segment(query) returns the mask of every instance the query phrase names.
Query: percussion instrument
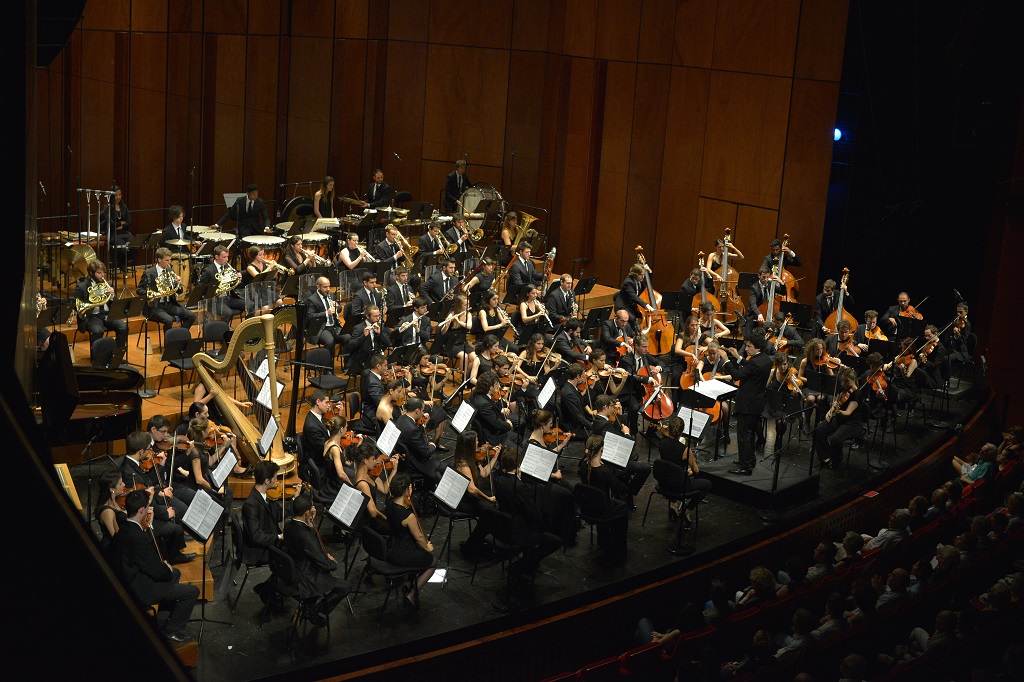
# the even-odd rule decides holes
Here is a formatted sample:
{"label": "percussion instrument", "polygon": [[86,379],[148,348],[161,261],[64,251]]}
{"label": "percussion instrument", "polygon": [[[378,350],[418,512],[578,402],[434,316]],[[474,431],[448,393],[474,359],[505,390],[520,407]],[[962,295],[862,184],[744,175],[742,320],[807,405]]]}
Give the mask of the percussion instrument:
{"label": "percussion instrument", "polygon": [[202,233],[210,232],[214,231],[208,226],[194,225],[186,228],[186,231],[190,233],[194,236],[196,236]]}
{"label": "percussion instrument", "polygon": [[294,223],[293,221],[287,221],[278,223],[273,226],[273,230],[277,233],[282,236],[286,236],[291,229]]}
{"label": "percussion instrument", "polygon": [[[495,200],[499,202],[504,202],[501,194],[494,188],[487,186],[469,187],[463,193],[460,199],[462,206],[462,210],[467,214],[471,214],[476,213],[475,209],[483,200]],[[482,228],[484,221],[481,217],[468,217],[467,224],[471,232]]]}
{"label": "percussion instrument", "polygon": [[198,238],[204,242],[212,242],[226,245],[236,238],[234,234],[210,230],[199,234]]}
{"label": "percussion instrument", "polygon": [[283,222],[290,222],[310,215],[314,215],[312,197],[304,196],[296,196],[286,202],[282,208],[280,215]]}
{"label": "percussion instrument", "polygon": [[246,253],[245,257],[246,261],[250,260],[247,253],[248,247],[252,246],[256,246],[263,249],[267,260],[272,260],[276,261],[279,257],[284,247],[286,240],[282,237],[267,235],[254,235],[242,238],[242,242],[246,249]]}
{"label": "percussion instrument", "polygon": [[317,232],[311,232],[306,234],[302,235],[303,243],[303,247],[314,252],[321,257],[327,257],[327,250],[330,238],[330,235]]}
{"label": "percussion instrument", "polygon": [[173,239],[165,242],[165,245],[169,247],[187,247],[191,246],[192,241],[185,239]]}
{"label": "percussion instrument", "polygon": [[182,284],[187,288],[191,285],[191,269],[190,254],[186,253],[172,253],[171,268],[178,276],[181,280]]}
{"label": "percussion instrument", "polygon": [[61,263],[61,271],[65,273],[72,272],[78,276],[83,277],[88,276],[88,264],[97,258],[96,254],[92,247],[87,244],[74,244],[65,248],[61,253],[60,259]]}

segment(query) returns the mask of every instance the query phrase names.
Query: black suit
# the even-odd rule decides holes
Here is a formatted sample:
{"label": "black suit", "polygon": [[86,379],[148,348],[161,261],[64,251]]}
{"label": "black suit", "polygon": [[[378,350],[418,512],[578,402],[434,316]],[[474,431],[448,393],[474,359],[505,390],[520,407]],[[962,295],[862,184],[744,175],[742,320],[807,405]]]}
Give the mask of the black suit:
{"label": "black suit", "polygon": [[119,530],[112,543],[112,555],[115,559],[114,565],[118,570],[125,585],[141,605],[160,603],[160,616],[168,615],[162,630],[167,634],[182,632],[201,593],[194,585],[183,585],[179,584],[180,572],[164,563],[158,552],[151,531],[145,531],[134,521],[128,520]]}
{"label": "black suit", "polygon": [[397,241],[391,244],[386,238],[375,245],[372,251],[372,255],[381,263],[388,264],[393,267],[397,261],[395,254],[401,249],[401,245]]}
{"label": "black suit", "polygon": [[[757,318],[760,313],[758,307],[769,299],[771,282],[762,285],[761,281],[755,281],[749,290],[747,316],[746,335],[748,339],[752,334],[754,328],[758,325]],[[764,322],[769,325],[772,319],[769,319]]]}
{"label": "black suit", "polygon": [[479,439],[481,443],[487,443],[491,445],[500,445],[504,443],[512,427],[501,413],[497,403],[487,395],[479,391],[474,391],[471,398],[471,404],[476,411],[475,418],[479,431]]}
{"label": "black suit", "polygon": [[561,427],[564,431],[568,431],[580,436],[585,436],[591,434],[594,428],[594,422],[586,412],[582,395],[577,387],[567,382],[559,389],[562,421]]}
{"label": "black suit", "polygon": [[302,521],[292,518],[285,523],[283,544],[284,550],[295,562],[299,600],[306,602],[316,601],[316,610],[326,617],[350,591],[344,581],[335,577],[332,573],[338,568],[338,564],[329,558],[315,531]]}
{"label": "black suit", "polygon": [[[573,317],[572,310],[572,302],[576,300],[572,288],[567,292],[563,291],[560,285],[554,286],[548,293],[545,299],[545,305],[548,311],[549,316],[553,321],[557,318],[567,319]],[[568,292],[569,300],[565,299]]]}
{"label": "black suit", "polygon": [[435,448],[427,439],[421,427],[417,426],[414,420],[404,412],[393,420],[400,433],[398,442],[405,447],[407,454],[405,462],[406,466],[417,475],[436,485],[441,479],[445,467],[435,455]]}
{"label": "black suit", "polygon": [[631,322],[634,319],[637,308],[646,309],[647,303],[640,298],[640,294],[646,290],[646,284],[642,279],[639,283],[634,277],[627,277],[622,284],[619,291],[614,296],[615,310],[624,309],[630,313]]}
{"label": "black suit", "polygon": [[[180,320],[181,326],[185,328],[191,327],[196,322],[196,314],[178,303],[174,295],[165,297],[149,300],[147,318],[162,323],[166,331],[172,327],[176,318]],[[158,276],[157,265],[146,270],[140,281],[136,290],[138,296],[146,298],[148,290],[157,291],[156,283]],[[181,288],[179,284],[179,292]]]}
{"label": "black suit", "polygon": [[517,573],[530,572],[536,569],[541,560],[557,550],[561,543],[558,536],[545,530],[546,526],[544,515],[535,501],[534,491],[515,475],[502,473],[493,475],[494,494],[497,499],[500,510],[512,516],[512,532],[514,544],[525,548],[521,559],[512,564],[511,570]]}
{"label": "black suit", "polygon": [[581,339],[569,337],[566,333],[559,333],[554,342],[553,347],[553,352],[559,353],[564,360],[571,361],[578,361],[585,362],[589,359],[587,354],[583,353],[583,348],[586,344]]}
{"label": "black suit", "polygon": [[415,293],[410,283],[403,285],[396,283],[388,286],[386,301],[389,308],[402,308],[408,306],[410,300],[414,297]]}
{"label": "black suit", "polygon": [[324,457],[324,446],[326,441],[330,436],[329,431],[322,418],[318,418],[311,410],[306,416],[301,435],[301,439],[304,459],[315,464],[322,474],[326,467],[326,461]]}
{"label": "black suit", "polygon": [[460,181],[457,171],[453,171],[446,176],[444,191],[444,205],[446,212],[450,214],[456,212],[458,207],[456,202],[461,200],[461,194],[472,185],[464,171]]}
{"label": "black suit", "polygon": [[[188,508],[187,503],[178,497],[154,496],[154,533],[168,552],[177,553],[185,546],[184,531],[181,521]],[[158,491],[162,488],[161,481],[167,481],[165,469],[167,465],[161,467],[160,478],[157,474],[157,466],[143,472],[139,463],[131,457],[125,456],[120,465],[121,478],[129,489],[139,484],[149,487],[154,487]],[[175,518],[171,519],[168,513],[168,508],[174,508]],[[176,460],[176,467],[180,460]]]}
{"label": "black suit", "polygon": [[376,424],[376,411],[379,404],[384,395],[384,388],[380,378],[374,373],[368,369],[362,372],[361,383],[361,407],[360,411],[364,419],[368,416],[373,418],[373,423]]}
{"label": "black suit", "polygon": [[433,302],[441,301],[446,294],[445,285],[447,282],[447,292],[450,293],[459,282],[459,278],[455,276],[447,277],[442,270],[438,269],[433,273],[423,285],[420,291],[421,294],[426,296]]}
{"label": "black suit", "polygon": [[252,203],[252,209],[249,208],[249,201],[247,196],[240,196],[216,224],[219,229],[229,218],[237,222],[236,234],[239,240],[245,237],[264,233],[265,229],[270,227],[270,218],[262,198],[256,198]]}
{"label": "black suit", "polygon": [[725,367],[724,372],[739,382],[739,389],[736,394],[734,404],[737,417],[737,431],[740,467],[752,470],[756,462],[754,451],[754,442],[758,421],[766,402],[766,386],[772,367],[772,358],[765,351],[756,354],[748,360],[730,361]]}
{"label": "black suit", "polygon": [[364,196],[364,200],[369,203],[369,208],[378,208],[387,205],[390,199],[393,190],[385,183],[383,182],[378,185],[374,183],[369,186]]}
{"label": "black suit", "polygon": [[[126,320],[107,320],[107,314],[109,310],[109,304],[95,307],[87,311],[83,317],[79,317],[79,330],[89,332],[91,344],[103,336],[106,331],[114,331],[118,347],[123,348],[127,347],[128,330]],[[96,282],[89,276],[81,280],[76,287],[75,298],[83,303],[89,303],[89,288]],[[111,292],[115,291],[114,286],[108,282]],[[110,300],[116,300],[116,292]]]}
{"label": "black suit", "polygon": [[368,334],[363,334],[368,324],[364,321],[356,325],[349,340],[346,345],[345,352],[350,356],[350,367],[361,369],[367,366],[370,356],[376,353],[383,353],[385,349],[392,345],[387,328],[380,324],[380,333],[372,332]]}
{"label": "black suit", "polygon": [[531,259],[524,260],[521,256],[517,255],[509,272],[508,287],[519,287],[525,285],[539,283],[543,280],[543,273],[537,272],[536,268]]}
{"label": "black suit", "polygon": [[332,356],[336,356],[336,347],[340,343],[342,332],[338,315],[339,310],[337,304],[333,304],[335,308],[335,313],[329,317],[327,305],[332,305],[331,301],[325,302],[318,291],[314,291],[307,298],[307,338],[328,348]]}
{"label": "black suit", "polygon": [[355,292],[351,301],[351,310],[353,315],[365,315],[365,308],[370,305],[378,307],[383,314],[384,300],[381,293],[376,290],[368,292],[365,287],[362,287]]}
{"label": "black suit", "polygon": [[[682,284],[680,288],[682,299],[682,305],[685,309],[687,301],[692,301],[692,297],[700,295],[700,282],[694,285],[688,276]],[[704,273],[701,274],[704,281],[705,294],[709,297],[714,296],[715,290],[712,278]]]}
{"label": "black suit", "polygon": [[[235,288],[220,297],[217,298],[218,305],[223,306],[217,313],[223,316],[228,316],[232,313],[228,311],[241,312],[245,311],[245,303],[240,294],[240,289],[237,285]],[[199,284],[204,285],[217,282],[217,276],[220,271],[216,263],[211,263],[204,268],[200,273]]]}
{"label": "black suit", "polygon": [[[784,337],[787,341],[783,349],[795,349],[800,350],[805,346],[803,338],[794,326],[787,324],[783,333]],[[773,324],[766,329],[766,333],[773,337],[778,335],[778,330]],[[774,354],[774,350],[766,348],[766,352],[770,350]]]}
{"label": "black suit", "polygon": [[[813,324],[813,332],[815,336],[820,336],[823,334],[822,327],[825,321],[831,313],[835,311],[838,300],[838,293],[834,292],[828,296],[823,292],[815,296]],[[829,333],[835,333],[836,329],[831,329]]]}
{"label": "black suit", "polygon": [[243,530],[245,542],[242,549],[241,561],[250,566],[258,564],[266,564],[269,558],[267,548],[272,547],[277,547],[279,543],[278,538],[280,531],[276,521],[274,511],[268,501],[264,499],[258,490],[254,487],[242,505]]}
{"label": "black suit", "polygon": [[[440,239],[434,239],[428,232],[420,236],[417,241],[418,250],[417,257],[418,260],[424,260],[433,255],[443,258],[446,255],[441,246]],[[441,254],[434,253],[439,250],[443,250]]]}
{"label": "black suit", "polygon": [[161,246],[168,248],[173,252],[188,252],[188,247],[171,245],[170,246],[169,241],[182,239],[191,241],[191,235],[186,231],[184,222],[180,225],[180,230],[172,224],[167,225],[162,231]]}
{"label": "black suit", "polygon": [[463,239],[463,234],[454,224],[444,232],[445,236],[451,244],[457,246],[455,253],[466,253],[472,247],[472,243],[469,239],[468,236]]}
{"label": "black suit", "polygon": [[[779,264],[779,257],[768,254],[763,258],[761,266],[771,269]],[[796,255],[785,254],[784,266],[788,267],[791,266],[798,267],[802,265],[801,261]]]}
{"label": "black suit", "polygon": [[[628,353],[620,359],[619,366],[627,371],[630,375],[631,392],[625,398],[625,404],[627,423],[631,433],[635,433],[640,409],[645,392],[643,385],[652,382],[652,376],[639,376],[638,371],[645,366],[649,368],[660,365],[657,359],[649,353],[638,355],[634,353]],[[665,371],[661,372],[662,382],[667,382],[669,374]]]}
{"label": "black suit", "polygon": [[[417,324],[410,324],[402,333],[400,343],[403,346],[415,346],[413,345],[425,346],[429,343],[432,334],[431,321],[429,315],[425,315],[417,321]],[[400,325],[412,322],[414,314],[411,314],[400,319]]]}
{"label": "black suit", "polygon": [[600,326],[601,342],[606,352],[609,363],[614,363],[618,356],[617,349],[620,343],[620,336],[632,340],[634,336],[633,328],[629,325],[620,329],[617,325],[615,319],[613,318],[608,320],[603,321]]}

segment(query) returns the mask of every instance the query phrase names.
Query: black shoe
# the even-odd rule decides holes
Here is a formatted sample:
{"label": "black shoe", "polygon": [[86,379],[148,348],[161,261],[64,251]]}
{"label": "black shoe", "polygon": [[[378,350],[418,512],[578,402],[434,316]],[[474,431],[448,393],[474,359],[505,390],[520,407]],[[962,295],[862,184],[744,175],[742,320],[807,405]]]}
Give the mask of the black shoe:
{"label": "black shoe", "polygon": [[450,449],[438,443],[435,448],[437,452],[448,452],[449,450]]}
{"label": "black shoe", "polygon": [[316,627],[322,627],[326,625],[327,621],[325,616],[313,610],[310,610],[300,616]]}
{"label": "black shoe", "polygon": [[732,469],[728,471],[729,474],[738,475],[743,475],[748,476],[752,475],[752,469],[740,467],[738,468]]}
{"label": "black shoe", "polygon": [[165,637],[169,640],[176,643],[186,643],[194,640],[194,638],[183,630],[172,633],[165,633]]}
{"label": "black shoe", "polygon": [[737,459],[732,461],[732,464],[738,466],[742,466],[742,462],[741,461]]}
{"label": "black shoe", "polygon": [[197,553],[189,552],[191,553],[185,553],[179,552],[169,560],[169,563],[173,565],[176,564],[186,563],[191,561],[197,557]]}
{"label": "black shoe", "polygon": [[255,585],[252,590],[258,595],[265,605],[274,594],[273,586],[267,582],[266,582]]}
{"label": "black shoe", "polygon": [[692,527],[692,523],[691,519],[684,514],[681,519],[683,530],[690,530]]}

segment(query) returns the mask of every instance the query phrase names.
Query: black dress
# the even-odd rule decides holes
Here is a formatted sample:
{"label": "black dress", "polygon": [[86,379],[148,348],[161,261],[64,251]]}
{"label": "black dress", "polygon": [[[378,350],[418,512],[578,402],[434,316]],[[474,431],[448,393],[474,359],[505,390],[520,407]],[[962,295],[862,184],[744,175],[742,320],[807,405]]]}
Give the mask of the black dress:
{"label": "black dress", "polygon": [[[390,526],[388,522],[376,517],[371,517],[367,512],[364,523],[379,534],[386,537],[390,535]],[[373,495],[376,488],[373,481],[363,478],[355,481],[357,489],[365,495],[366,493],[358,485],[360,482],[365,483],[370,491],[370,495],[376,505],[376,500]]]}
{"label": "black dress", "polygon": [[[518,347],[504,336],[507,330],[507,327],[487,333],[491,333],[498,337],[499,347],[504,351],[511,351],[517,353],[519,352]],[[486,308],[484,312],[487,326],[491,327],[502,324],[502,319],[496,312],[492,315]],[[515,331],[514,327],[511,328]]]}
{"label": "black dress", "polygon": [[[213,487],[212,471],[210,464],[210,453],[206,446],[194,447],[187,452],[190,463],[188,469],[192,472],[192,467],[191,462],[197,460],[200,462],[200,470],[204,479]],[[227,507],[230,507],[231,500],[233,499],[233,492],[231,488],[227,486],[225,481],[223,487],[224,493],[207,490],[207,493]],[[200,487],[193,477],[185,484],[198,492]]]}
{"label": "black dress", "polygon": [[[426,426],[427,431],[431,431],[443,422],[449,418],[448,413],[438,404],[428,407],[423,407],[429,416]],[[416,394],[424,399],[432,399],[434,396],[428,396],[430,378],[417,372],[413,372],[412,387]]]}
{"label": "black dress", "polygon": [[330,200],[325,197],[321,196],[318,202],[318,207],[319,213],[323,218],[328,218],[332,217],[331,206]]}
{"label": "black dress", "polygon": [[401,567],[428,569],[433,563],[434,559],[432,554],[420,547],[412,535],[410,530],[403,525],[406,518],[412,515],[413,511],[389,499],[385,512],[390,530],[391,541],[389,547],[388,562]]}
{"label": "black dress", "polygon": [[[122,528],[127,521],[127,513],[118,507],[107,504],[100,506],[97,511],[96,516],[98,522],[100,515],[104,509],[110,509],[114,512],[116,521],[118,528]],[[102,536],[101,541],[101,546],[104,550],[108,548],[113,538],[109,533],[106,526],[101,522],[99,524]]]}

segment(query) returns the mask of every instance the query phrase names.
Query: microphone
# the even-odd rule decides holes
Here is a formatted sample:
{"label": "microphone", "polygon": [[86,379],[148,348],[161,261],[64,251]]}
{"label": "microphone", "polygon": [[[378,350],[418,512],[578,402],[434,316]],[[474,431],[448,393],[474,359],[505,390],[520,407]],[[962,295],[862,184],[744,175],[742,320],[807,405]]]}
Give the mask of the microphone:
{"label": "microphone", "polygon": [[398,160],[400,161],[402,160],[398,153],[397,152],[393,152],[394,157]]}
{"label": "microphone", "polygon": [[958,300],[958,301],[962,302],[965,300],[958,290],[954,288],[953,292],[956,296]]}
{"label": "microphone", "polygon": [[41,180],[38,183],[41,190],[44,196],[48,196],[44,185]]}
{"label": "microphone", "polygon": [[464,159],[468,164],[469,153],[468,151],[464,153]]}
{"label": "microphone", "polygon": [[74,158],[74,155],[70,145],[66,145],[66,149],[71,158]]}

